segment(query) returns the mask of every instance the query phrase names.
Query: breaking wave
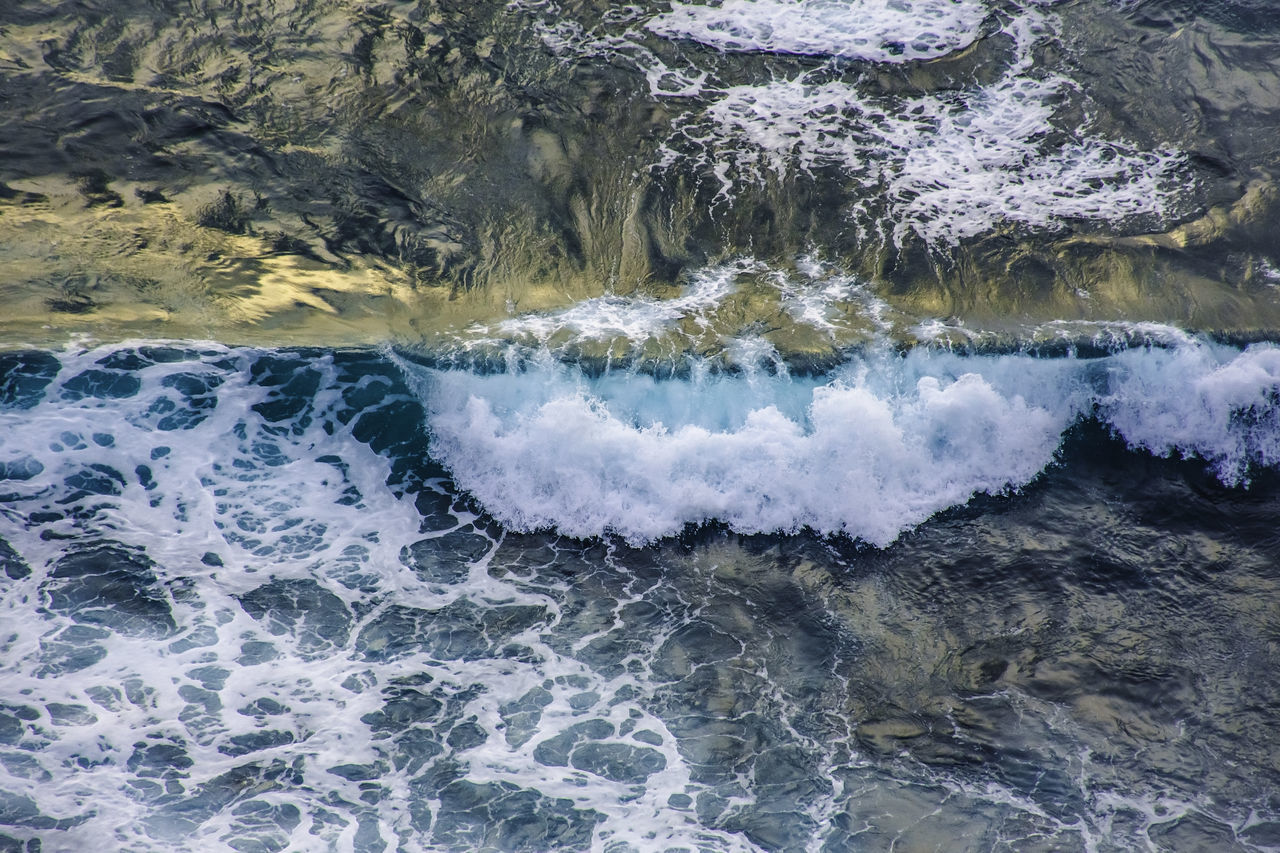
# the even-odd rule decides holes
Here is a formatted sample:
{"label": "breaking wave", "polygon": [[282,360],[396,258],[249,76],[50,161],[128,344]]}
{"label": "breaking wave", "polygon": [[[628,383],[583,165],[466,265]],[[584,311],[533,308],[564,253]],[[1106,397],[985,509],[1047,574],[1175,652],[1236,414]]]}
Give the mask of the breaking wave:
{"label": "breaking wave", "polygon": [[428,416],[433,454],[497,519],[517,530],[551,529],[580,538],[614,533],[637,543],[680,533],[686,525],[720,521],[743,533],[812,530],[855,537],[881,547],[941,510],[964,503],[976,494],[997,494],[1023,488],[1052,462],[1065,432],[1082,418],[1096,417],[1137,449],[1202,457],[1225,483],[1244,483],[1254,468],[1280,462],[1280,348],[1263,344],[1243,350],[1187,339],[1171,346],[1134,348],[1098,358],[1039,358],[1026,354],[970,356],[919,348],[903,357],[885,348],[855,357],[829,377],[803,378],[764,371],[692,373],[690,379],[665,380],[630,371],[595,376],[548,358],[531,360],[514,371],[488,375],[413,367]]}

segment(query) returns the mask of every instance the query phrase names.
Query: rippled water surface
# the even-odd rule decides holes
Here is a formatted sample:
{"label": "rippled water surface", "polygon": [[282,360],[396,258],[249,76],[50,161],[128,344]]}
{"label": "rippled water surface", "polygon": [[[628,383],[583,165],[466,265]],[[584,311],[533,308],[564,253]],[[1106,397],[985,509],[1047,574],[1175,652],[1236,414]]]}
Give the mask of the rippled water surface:
{"label": "rippled water surface", "polygon": [[929,521],[884,550],[806,535],[745,537],[711,529],[647,547],[502,529],[428,457],[423,408],[392,361],[371,352],[240,350],[208,345],[6,355],[3,764],[11,782],[1,814],[10,834],[73,850],[109,837],[123,849],[388,849],[809,849],[1133,849],[1254,849],[1276,844],[1276,576],[1275,483],[1266,475],[1248,491],[1225,489],[1199,464],[1152,460],[1085,423],[1066,436],[1062,460],[1017,497],[988,498]]}
{"label": "rippled water surface", "polygon": [[342,0],[9,2],[0,15],[0,851],[1090,851],[1280,851],[1280,400],[1280,18],[1264,0],[731,0],[620,5],[564,0],[357,3]]}

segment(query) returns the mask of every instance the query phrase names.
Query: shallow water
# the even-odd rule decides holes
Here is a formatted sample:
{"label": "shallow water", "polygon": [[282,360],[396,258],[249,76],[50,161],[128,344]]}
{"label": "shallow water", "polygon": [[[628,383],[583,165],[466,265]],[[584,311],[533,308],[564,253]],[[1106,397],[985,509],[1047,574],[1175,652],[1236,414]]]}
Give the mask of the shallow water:
{"label": "shallow water", "polygon": [[[921,321],[955,316],[974,328],[1025,336],[1039,323],[1061,320],[1164,322],[1203,331],[1263,337],[1278,326],[1276,151],[1269,141],[1280,114],[1279,34],[1270,15],[1247,3],[1111,2],[744,0],[727,4],[405,3],[360,9],[341,2],[52,4],[28,0],[0,12],[0,86],[5,94],[0,230],[9,344],[56,345],[86,333],[100,340],[182,337],[262,344],[376,345],[390,338],[441,347],[473,323],[491,324],[592,298],[635,293],[661,299],[708,266],[747,256],[787,274],[811,254],[871,284],[898,315],[900,337]],[[814,348],[778,333],[784,348]]]}
{"label": "shallow water", "polygon": [[0,8],[0,683],[0,850],[473,851],[1280,851],[1280,247],[1275,128],[1280,120],[1280,21],[1264,1],[735,0],[614,5],[576,2],[36,2]]}

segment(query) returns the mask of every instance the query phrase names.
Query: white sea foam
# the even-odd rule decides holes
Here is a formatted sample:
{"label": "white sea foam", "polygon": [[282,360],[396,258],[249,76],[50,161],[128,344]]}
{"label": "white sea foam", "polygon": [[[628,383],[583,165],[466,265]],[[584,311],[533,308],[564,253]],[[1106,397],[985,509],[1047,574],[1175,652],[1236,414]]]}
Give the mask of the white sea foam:
{"label": "white sea foam", "polygon": [[517,529],[553,528],[577,537],[614,533],[638,543],[677,533],[686,525],[718,520],[741,532],[812,530],[847,534],[881,546],[938,512],[980,494],[1013,491],[1032,481],[1053,459],[1064,431],[1081,417],[1095,414],[1136,447],[1203,457],[1229,484],[1246,480],[1250,466],[1280,463],[1280,349],[1268,345],[1237,351],[1199,342],[1163,349],[1135,349],[1102,359],[1038,359],[1028,356],[964,357],[920,350],[903,357],[883,353],[857,359],[828,381],[762,375],[705,377],[697,383],[665,382],[626,374],[589,379],[566,367],[539,366],[520,377],[427,372],[421,393],[428,408],[434,451],[466,489],[500,520]]}
{"label": "white sea foam", "polygon": [[625,59],[646,75],[653,98],[697,99],[705,105],[677,118],[673,141],[661,147],[653,169],[665,170],[691,158],[721,185],[717,201],[731,204],[739,188],[774,175],[837,168],[849,181],[848,213],[866,236],[902,244],[912,235],[938,251],[1009,224],[1040,230],[1059,230],[1074,221],[1101,221],[1152,229],[1171,216],[1187,180],[1182,153],[1164,148],[1149,150],[1095,133],[1089,121],[1066,115],[1063,102],[1088,98],[1068,76],[1036,65],[1036,50],[1057,38],[1058,18],[1040,2],[1013,3],[999,10],[1000,32],[1007,41],[1003,72],[991,82],[915,95],[884,95],[831,62],[808,72],[779,71],[767,82],[738,83],[719,65],[684,52],[675,57],[646,45],[646,35],[700,41],[723,51],[810,54],[891,62],[920,61],[952,52],[974,42],[990,9],[974,0],[731,0],[714,6],[678,2],[642,23],[633,15],[588,31],[550,4],[541,9],[545,42],[560,54]]}
{"label": "white sea foam", "polygon": [[[810,74],[753,85],[730,86],[716,92],[704,115],[712,128],[710,142],[699,142],[724,182],[722,193],[731,196],[733,175],[749,179],[768,170],[779,174],[836,165],[862,189],[849,208],[869,232],[889,235],[898,246],[911,233],[933,247],[949,246],[1009,222],[1052,231],[1072,220],[1121,221],[1141,216],[1162,217],[1172,201],[1170,181],[1182,158],[1173,151],[1143,151],[1077,130],[1067,142],[1048,142],[1062,131],[1053,123],[1058,103],[1075,85],[1063,76],[1032,71],[1030,48],[1051,31],[1051,22],[1035,11],[1027,11],[1004,28],[1015,41],[1015,61],[997,81],[965,91],[892,98],[870,94],[856,81],[816,79]],[[696,126],[690,136],[704,138],[708,131]]]}
{"label": "white sea foam", "polygon": [[798,325],[807,326],[834,339],[842,330],[870,328],[879,333],[890,332],[892,308],[863,280],[807,255],[798,259],[793,271],[774,268],[748,256],[694,271],[678,295],[666,299],[646,294],[608,295],[584,300],[559,311],[525,313],[490,325],[474,325],[457,337],[461,348],[500,347],[510,353],[528,353],[530,344],[559,350],[589,342],[616,342],[629,351],[639,351],[654,341],[663,341],[673,358],[683,361],[691,348],[700,351],[712,344],[734,365],[780,364],[784,360],[765,338],[739,333],[747,323],[729,299],[745,286],[753,290],[752,299],[777,300],[777,307]]}
{"label": "white sea foam", "polygon": [[[696,53],[677,58],[650,48],[629,18],[626,28],[588,30],[546,10],[547,43],[563,54],[624,57],[646,75],[653,98],[699,99],[706,105],[677,119],[674,141],[662,147],[653,168],[661,171],[693,158],[721,185],[718,201],[731,203],[738,189],[765,176],[835,167],[850,180],[848,211],[866,235],[901,243],[912,235],[938,250],[1009,224],[1054,231],[1074,221],[1097,221],[1153,227],[1170,216],[1186,180],[1183,155],[1171,149],[1147,150],[1095,133],[1087,120],[1058,115],[1065,100],[1087,98],[1067,75],[1035,66],[1034,50],[1056,38],[1057,18],[1042,3],[1028,2],[1003,9],[1001,33],[1010,40],[1004,73],[989,83],[919,95],[886,95],[830,65],[804,73],[787,70],[762,83],[735,83],[715,63],[700,65]],[[671,39],[694,39],[725,51],[788,52],[900,62],[944,55],[973,42],[988,11],[982,4],[960,0],[817,2],[810,0],[730,0],[717,6],[680,3],[642,23],[649,32]]]}
{"label": "white sea foam", "polygon": [[663,37],[691,39],[725,51],[786,53],[842,57],[881,62],[903,62],[940,57],[967,46],[976,39],[988,9],[978,0],[725,0],[717,6],[674,2],[670,11],[652,18],[644,26]]}
{"label": "white sea foam", "polygon": [[[415,451],[375,454],[371,436],[414,437],[409,421],[364,424],[362,415],[415,402],[376,356],[353,366],[336,357],[203,347],[176,360],[145,364],[134,350],[65,353],[47,387],[14,405],[31,377],[11,373],[0,415],[0,537],[14,550],[0,553],[0,721],[5,726],[0,775],[10,835],[70,849],[175,850],[258,846],[302,851],[357,848],[376,835],[408,850],[475,849],[474,836],[447,833],[473,819],[487,832],[502,821],[497,809],[480,817],[423,789],[442,777],[470,791],[518,789],[520,808],[586,809],[596,848],[753,850],[750,840],[693,810],[699,794],[726,794],[686,761],[700,734],[683,741],[658,715],[673,656],[652,651],[695,622],[696,605],[606,555],[612,549],[542,538],[521,543],[450,500],[425,515],[395,477]],[[550,524],[584,535],[612,530],[639,539],[715,517],[745,530],[815,526],[883,542],[944,505],[1026,482],[1051,459],[1062,428],[1093,410],[1138,447],[1203,455],[1229,480],[1277,460],[1280,347],[1230,349],[1167,334],[1166,345],[1090,360],[871,352],[829,380],[749,373],[672,382],[622,373],[592,378],[550,359],[523,372],[480,376],[461,371],[416,372],[440,453],[494,514],[517,527]],[[848,802],[850,788],[781,800],[765,769],[730,793],[731,807],[748,816],[782,802],[811,816],[814,843]],[[783,748],[819,757],[824,778],[851,771],[849,743],[832,750],[791,730]],[[972,802],[1008,803],[1053,829],[1056,815],[1023,791],[987,787],[964,794]],[[555,758],[549,745],[586,723],[597,757]],[[638,652],[627,649],[625,613],[634,605],[646,632]],[[118,551],[67,570],[63,559],[106,544]],[[640,782],[617,772],[635,754],[649,762]],[[781,694],[763,717],[784,722],[794,699]],[[462,535],[467,555],[431,550],[446,537]],[[507,607],[531,609],[534,618],[508,631]],[[426,545],[427,560],[406,564],[403,549]],[[607,573],[618,587],[599,594],[590,586]],[[12,553],[21,554],[30,573],[13,572]],[[867,763],[868,791],[883,778]],[[1123,837],[1104,825],[1096,837]]]}
{"label": "white sea foam", "polygon": [[867,283],[854,276],[843,273],[822,263],[812,256],[805,256],[796,261],[798,276],[791,276],[779,271],[774,272],[773,279],[783,299],[782,306],[795,321],[831,334],[846,325],[850,314],[867,319],[878,333],[887,333],[891,327],[889,316],[892,310],[890,305],[874,293]]}
{"label": "white sea foam", "polygon": [[[560,312],[530,314],[505,320],[498,324],[497,332],[514,339],[531,338],[542,343],[564,331],[579,340],[603,340],[621,337],[636,343],[660,334],[680,320],[688,319],[700,325],[707,325],[707,317],[734,288],[736,276],[764,268],[760,263],[749,260],[740,261],[707,268],[695,274],[679,296],[669,299],[659,299],[644,295],[619,296],[608,295],[582,301]],[[485,333],[486,329],[477,328],[473,332]]]}
{"label": "white sea foam", "polygon": [[[31,573],[19,580],[0,572],[1,706],[28,716],[7,715],[0,788],[18,838],[44,836],[46,849],[228,849],[246,846],[292,850],[373,849],[371,838],[400,839],[402,850],[467,849],[466,840],[433,844],[412,815],[425,796],[409,784],[432,749],[446,749],[450,714],[476,732],[456,754],[459,784],[519,783],[526,809],[540,796],[598,813],[597,837],[621,842],[745,849],[732,835],[667,820],[669,794],[697,790],[669,732],[638,701],[644,690],[629,672],[605,678],[544,644],[538,634],[558,607],[553,599],[491,578],[484,569],[498,543],[483,531],[469,533],[476,516],[456,507],[425,522],[412,497],[389,484],[389,460],[370,449],[345,400],[364,398],[364,412],[411,401],[405,389],[393,390],[385,369],[353,377],[331,359],[203,345],[176,361],[119,368],[101,365],[103,358],[136,364],[132,351],[90,350],[60,355],[58,376],[26,406],[0,410],[0,538],[24,557]],[[610,731],[598,742],[662,755],[662,764],[641,787],[536,760],[539,745],[587,719]],[[509,638],[526,649],[523,655],[453,647],[434,650],[421,638],[449,619],[449,607],[473,607],[479,615],[496,606],[521,606],[549,614]],[[68,585],[83,594],[121,558],[93,552],[86,580],[57,572],[61,558],[100,544],[145,561],[154,578],[137,580],[154,599],[131,597],[128,574],[105,575],[102,601],[58,603]],[[483,544],[471,555],[438,558],[458,575],[436,580],[405,564],[404,549],[459,532]],[[521,742],[508,742],[502,708],[535,687],[547,697]],[[428,696],[414,720],[378,730],[379,715],[403,688],[396,679],[411,679]],[[367,632],[399,612],[411,622],[374,641]],[[133,629],[99,628],[125,618],[148,600]],[[644,744],[625,736],[636,727],[650,732]],[[472,630],[465,609],[456,624],[461,636]],[[367,808],[370,784],[376,777],[377,808]],[[256,775],[274,766],[275,781]]]}
{"label": "white sea foam", "polygon": [[1135,447],[1141,447],[1160,455],[1195,454],[1210,461],[1221,480],[1236,484],[1247,478],[1249,465],[1273,467],[1280,463],[1280,348],[1269,345],[1254,347],[1227,361],[1214,358],[1206,347],[1180,347],[1159,351],[1158,356],[1142,358],[1137,351],[1123,353],[1111,360],[1108,388],[1097,400],[1101,415]]}

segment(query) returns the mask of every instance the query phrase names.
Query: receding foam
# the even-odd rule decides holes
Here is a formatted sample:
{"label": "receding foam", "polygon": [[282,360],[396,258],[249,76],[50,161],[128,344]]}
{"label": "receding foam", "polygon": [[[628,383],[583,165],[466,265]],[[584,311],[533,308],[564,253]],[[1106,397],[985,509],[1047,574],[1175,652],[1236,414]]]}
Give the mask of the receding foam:
{"label": "receding foam", "polygon": [[726,0],[717,6],[676,2],[669,11],[646,22],[647,29],[666,38],[690,39],[724,51],[784,53],[827,56],[894,63],[942,57],[974,42],[988,10],[977,0],[802,0]]}
{"label": "receding foam", "polygon": [[713,142],[703,145],[713,172],[720,175],[729,196],[734,174],[741,178],[836,165],[860,189],[850,201],[851,214],[871,232],[890,236],[898,246],[911,234],[933,247],[948,247],[1012,221],[1040,230],[1056,230],[1073,220],[1127,221],[1139,217],[1164,218],[1174,200],[1173,182],[1183,158],[1174,151],[1145,151],[1077,129],[1064,141],[1049,142],[1063,133],[1053,122],[1058,104],[1075,86],[1066,76],[1036,72],[1031,65],[1031,48],[1050,29],[1040,12],[1028,11],[1005,28],[1015,42],[1015,61],[996,81],[973,89],[893,98],[867,93],[856,80],[818,80],[810,74],[721,89],[704,111]]}

